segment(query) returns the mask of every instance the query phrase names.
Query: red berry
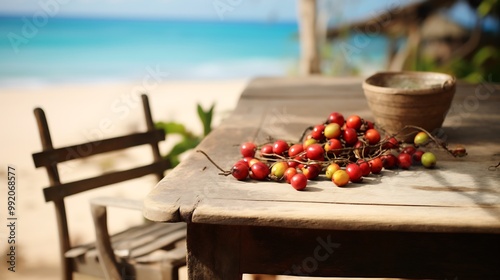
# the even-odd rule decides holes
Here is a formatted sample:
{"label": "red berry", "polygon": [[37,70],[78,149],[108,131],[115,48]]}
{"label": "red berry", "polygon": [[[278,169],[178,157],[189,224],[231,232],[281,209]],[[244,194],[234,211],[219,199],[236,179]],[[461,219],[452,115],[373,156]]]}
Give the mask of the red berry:
{"label": "red berry", "polygon": [[320,160],[320,161],[324,160],[324,151],[323,147],[319,144],[312,144],[308,146],[306,150],[306,157],[311,160]]}
{"label": "red berry", "polygon": [[325,151],[327,152],[331,152],[336,155],[339,155],[342,151],[341,152],[342,147],[342,143],[337,139],[330,139],[326,142],[325,147]]}
{"label": "red berry", "polygon": [[314,164],[310,164],[305,166],[301,169],[303,174],[305,175],[307,179],[311,180],[317,178],[319,175],[321,171],[321,167],[318,165]]}
{"label": "red berry", "polygon": [[284,178],[287,183],[289,183],[291,182],[291,178],[296,174],[297,174],[297,169],[293,167],[290,167],[286,169],[284,174]]}
{"label": "red berry", "polygon": [[303,152],[304,149],[302,144],[295,144],[291,146],[288,151],[288,155],[291,157],[294,157],[302,152]]}
{"label": "red berry", "polygon": [[243,164],[247,166],[248,168],[248,160],[245,160],[245,158],[243,159],[241,159],[237,161],[234,165],[239,164]]}
{"label": "red berry", "polygon": [[403,169],[409,169],[412,163],[411,155],[407,153],[403,152],[398,155],[398,166]]}
{"label": "red berry", "polygon": [[420,150],[416,150],[413,154],[412,156],[412,160],[414,164],[417,163],[415,164],[420,164],[421,162],[421,158],[424,153],[424,151]]}
{"label": "red berry", "polygon": [[331,123],[336,123],[341,127],[343,126],[345,121],[344,120],[344,116],[340,113],[336,112],[332,112],[329,116],[328,118],[328,122]]}
{"label": "red berry", "polygon": [[287,142],[283,140],[278,140],[274,142],[273,147],[273,152],[278,155],[283,155],[283,153],[289,149],[289,146]]}
{"label": "red berry", "polygon": [[267,177],[270,173],[269,167],[264,163],[262,162],[255,162],[251,167],[251,171],[252,171],[250,175],[252,179],[261,180],[263,180],[267,178]]}
{"label": "red berry", "polygon": [[397,159],[395,155],[391,154],[387,154],[382,156],[383,167],[387,169],[392,169],[396,167],[397,163]]}
{"label": "red berry", "polygon": [[399,146],[399,142],[396,138],[392,137],[390,138],[386,139],[386,140],[383,145],[383,149],[397,149]]}
{"label": "red berry", "polygon": [[379,174],[383,168],[383,162],[380,156],[369,161],[371,172],[374,174]]}
{"label": "red berry", "polygon": [[359,166],[361,170],[362,174],[362,176],[368,176],[370,174],[371,170],[370,165],[367,161],[361,159],[357,161],[357,163]]}
{"label": "red berry", "polygon": [[246,142],[240,145],[240,153],[241,153],[243,157],[254,157],[256,150],[257,147],[256,146],[253,142]]}
{"label": "red berry", "polygon": [[291,167],[298,167],[299,163],[298,161],[302,162],[306,160],[303,157],[299,156],[295,156],[293,159],[288,161],[288,165]]}
{"label": "red berry", "polygon": [[352,128],[356,130],[357,132],[361,127],[362,123],[362,119],[357,115],[351,115],[346,121],[346,127],[348,128]]}
{"label": "red berry", "polygon": [[294,189],[299,190],[299,191],[305,189],[307,185],[307,179],[305,175],[303,174],[297,173],[291,178],[290,183]]}
{"label": "red berry", "polygon": [[270,144],[266,144],[262,146],[260,151],[263,156],[268,156],[272,154],[273,154],[273,146]]}
{"label": "red berry", "polygon": [[365,138],[368,142],[370,145],[374,145],[378,143],[380,140],[380,133],[375,129],[368,129],[365,133]]}
{"label": "red berry", "polygon": [[410,155],[410,156],[413,155],[413,154],[416,150],[416,148],[412,146],[407,146],[403,148],[402,153],[406,153]]}
{"label": "red berry", "polygon": [[346,171],[349,176],[350,180],[353,182],[361,182],[362,180],[362,173],[361,169],[358,164],[353,163],[347,164]]}
{"label": "red berry", "polygon": [[325,128],[326,127],[322,124],[318,125],[316,125],[311,133],[312,138],[316,139],[316,140],[320,141],[324,140],[325,137],[323,133]]}
{"label": "red berry", "polygon": [[238,180],[244,180],[248,177],[249,173],[249,168],[247,164],[245,163],[238,162],[231,168],[231,172],[232,176]]}
{"label": "red berry", "polygon": [[353,128],[346,128],[343,132],[343,138],[346,143],[346,145],[351,146],[355,145],[358,141],[357,134],[356,130]]}
{"label": "red berry", "polygon": [[369,129],[374,129],[374,123],[370,121],[365,121],[366,128]]}

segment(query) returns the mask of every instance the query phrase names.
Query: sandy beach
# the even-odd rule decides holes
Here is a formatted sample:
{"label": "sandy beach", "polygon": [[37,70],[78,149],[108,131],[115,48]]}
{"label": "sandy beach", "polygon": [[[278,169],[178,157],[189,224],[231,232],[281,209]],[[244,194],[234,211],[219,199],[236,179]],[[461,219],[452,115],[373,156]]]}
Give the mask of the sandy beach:
{"label": "sandy beach", "polygon": [[[68,145],[89,140],[96,140],[145,129],[141,103],[136,99],[137,93],[147,90],[153,115],[155,121],[174,121],[182,123],[195,134],[202,134],[202,126],[197,117],[196,104],[201,104],[205,109],[216,103],[213,125],[215,126],[233,110],[242,91],[247,83],[246,79],[228,81],[200,81],[164,82],[147,86],[140,81],[136,83],[61,85],[54,85],[39,87],[30,87],[0,88],[0,116],[3,121],[1,134],[0,159],[0,181],[6,182],[7,165],[15,166],[17,173],[17,189],[16,214],[17,218],[16,241],[17,265],[16,273],[8,273],[2,260],[0,279],[58,279],[59,270],[58,237],[53,205],[44,201],[42,190],[49,183],[44,169],[35,169],[30,154],[42,150],[33,111],[36,106],[45,109],[51,131],[54,146]],[[83,243],[93,239],[94,235],[88,202],[90,198],[97,196],[143,197],[153,188],[155,181],[154,177],[144,177],[133,182],[117,185],[67,199],[68,216],[70,221],[70,233],[73,243]],[[117,155],[97,158],[97,163],[85,168],[83,163],[61,164],[60,171],[63,180],[72,180],[84,175],[95,174],[111,168],[123,168],[128,165],[151,160],[143,155],[150,152],[139,149]],[[141,213],[124,210],[112,209],[109,215],[111,232],[143,221]],[[4,203],[7,199],[6,188],[2,187],[0,219],[6,222],[7,210]],[[5,253],[7,247],[7,227],[0,227],[0,250]],[[160,149],[166,153],[178,138],[173,134]],[[112,124],[103,126],[104,122]]]}

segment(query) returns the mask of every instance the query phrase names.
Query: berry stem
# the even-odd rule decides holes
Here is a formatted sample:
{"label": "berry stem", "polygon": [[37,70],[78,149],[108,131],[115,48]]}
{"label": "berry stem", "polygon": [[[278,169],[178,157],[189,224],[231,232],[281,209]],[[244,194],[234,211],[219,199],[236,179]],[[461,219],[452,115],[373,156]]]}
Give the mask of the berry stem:
{"label": "berry stem", "polygon": [[500,166],[500,162],[496,165],[489,166],[489,168],[487,168],[491,171],[494,171],[498,169]]}
{"label": "berry stem", "polygon": [[412,128],[425,132],[437,145],[441,147],[454,157],[457,157],[457,154],[452,151],[453,150],[448,149],[447,145],[445,142],[441,141],[433,136],[433,135],[426,130],[420,127],[412,125],[407,125],[401,130],[403,130],[406,128]]}
{"label": "berry stem", "polygon": [[223,169],[212,160],[204,151],[200,150],[196,150],[196,152],[202,153],[215,167],[221,171],[222,172],[218,174],[221,175],[222,175],[226,176],[231,175],[231,171],[227,171]]}
{"label": "berry stem", "polygon": [[300,143],[303,142],[305,135],[306,137],[307,132],[312,130],[314,127],[312,126],[310,126],[306,128],[303,132],[298,142]]}

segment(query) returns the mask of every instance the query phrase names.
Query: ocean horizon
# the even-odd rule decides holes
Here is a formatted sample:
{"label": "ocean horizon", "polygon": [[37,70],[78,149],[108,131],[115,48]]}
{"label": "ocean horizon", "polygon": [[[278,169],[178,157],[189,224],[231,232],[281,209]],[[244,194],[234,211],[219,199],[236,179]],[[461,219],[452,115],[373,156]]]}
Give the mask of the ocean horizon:
{"label": "ocean horizon", "polygon": [[[5,16],[0,16],[0,86],[35,85],[70,83],[91,83],[140,80],[151,71],[161,72],[165,80],[247,79],[258,76],[281,76],[290,75],[297,72],[300,52],[298,36],[298,26],[296,22],[275,22],[178,20],[102,18],[87,18],[59,17],[49,18],[44,24],[33,22],[31,17],[23,16]],[[350,63],[362,67],[374,68],[384,60],[386,40],[380,36],[371,39],[371,46],[352,54]],[[357,38],[352,37],[345,39],[352,42]],[[345,60],[337,50],[336,56]]]}

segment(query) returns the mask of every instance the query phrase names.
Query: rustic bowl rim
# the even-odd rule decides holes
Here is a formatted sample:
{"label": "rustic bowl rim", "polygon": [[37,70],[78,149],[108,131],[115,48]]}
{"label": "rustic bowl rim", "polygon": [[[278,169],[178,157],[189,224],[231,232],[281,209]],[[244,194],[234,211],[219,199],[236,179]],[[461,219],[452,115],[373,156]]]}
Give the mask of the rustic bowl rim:
{"label": "rustic bowl rim", "polygon": [[[378,72],[370,76],[364,80],[362,86],[365,91],[369,91],[378,93],[407,95],[410,94],[435,94],[450,90],[454,88],[456,84],[456,79],[454,76],[444,73],[435,72],[419,71],[385,71],[383,72]],[[426,88],[408,89],[390,87],[378,86],[371,83],[373,80],[378,78],[382,76],[396,76],[399,75],[413,76],[418,77],[422,79],[429,76],[439,76],[443,77],[444,83],[439,87]]]}

